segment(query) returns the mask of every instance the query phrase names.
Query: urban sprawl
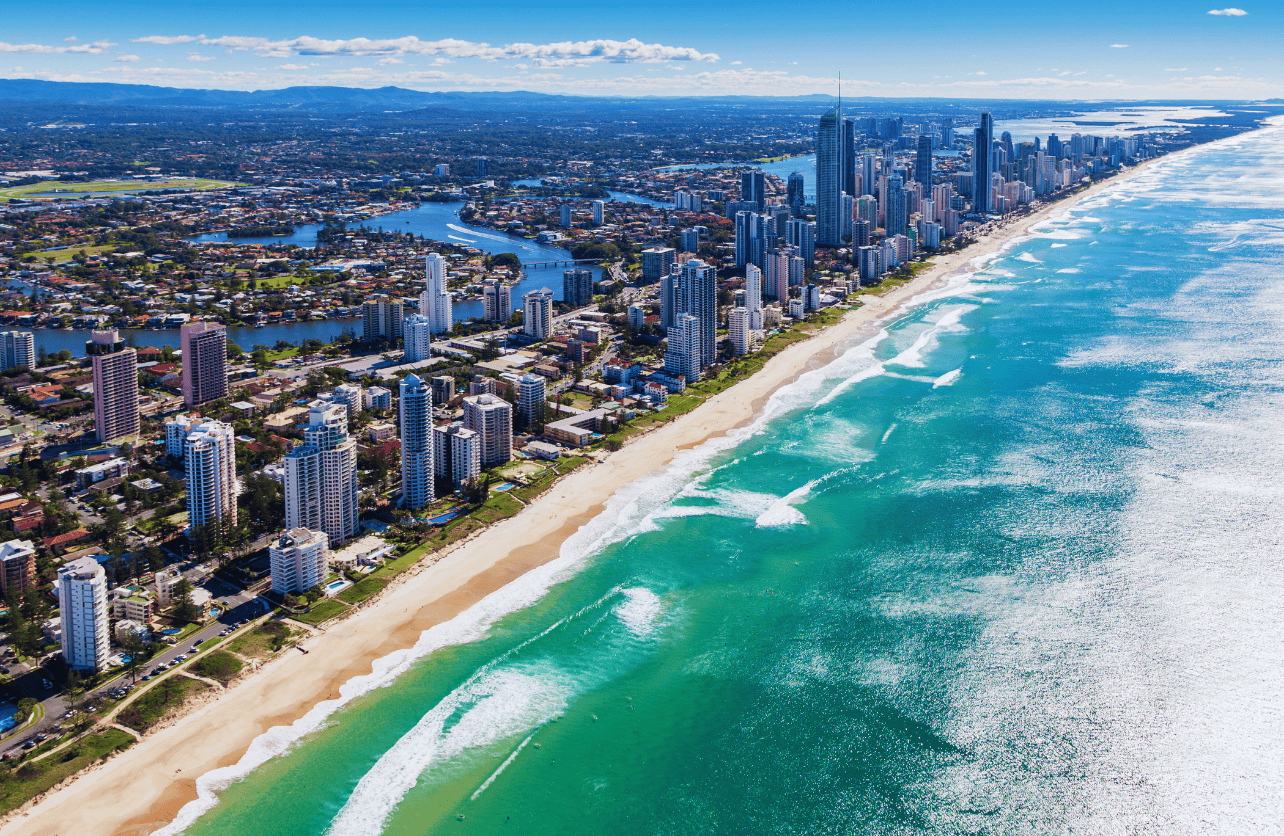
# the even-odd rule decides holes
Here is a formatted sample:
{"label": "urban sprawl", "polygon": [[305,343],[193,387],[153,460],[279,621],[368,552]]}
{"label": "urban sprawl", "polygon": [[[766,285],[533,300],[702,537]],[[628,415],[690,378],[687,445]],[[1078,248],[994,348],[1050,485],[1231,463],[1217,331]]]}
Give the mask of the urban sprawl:
{"label": "urban sprawl", "polygon": [[[816,170],[778,177],[754,165],[652,168],[567,161],[521,185],[522,160],[458,156],[418,173],[267,172],[264,159],[219,181],[174,185],[191,171],[161,165],[81,191],[76,160],[49,153],[2,173],[11,201],[0,205],[0,324],[1,449],[8,461],[0,497],[0,569],[8,636],[2,663],[10,705],[0,714],[4,758],[49,763],[110,726],[135,737],[315,630],[366,604],[402,575],[487,525],[515,514],[562,475],[601,460],[636,435],[675,418],[760,368],[768,357],[923,269],[934,254],[959,249],[991,228],[1169,148],[1171,134],[1049,137],[1019,142],[996,132],[990,113],[921,120],[845,115],[838,105],[811,124]],[[516,254],[483,252],[462,235],[438,241],[377,225],[382,216],[431,203],[456,206],[461,228],[564,248],[565,262],[536,274]],[[268,334],[274,325],[346,319],[340,339],[238,343],[228,333]],[[308,224],[319,225],[315,247],[272,241]],[[46,350],[45,336],[84,329],[76,350]],[[174,345],[139,346],[138,334],[173,329]],[[477,301],[482,315],[463,319],[456,308]],[[561,277],[531,288],[532,274]],[[612,199],[609,191],[648,199]]]}

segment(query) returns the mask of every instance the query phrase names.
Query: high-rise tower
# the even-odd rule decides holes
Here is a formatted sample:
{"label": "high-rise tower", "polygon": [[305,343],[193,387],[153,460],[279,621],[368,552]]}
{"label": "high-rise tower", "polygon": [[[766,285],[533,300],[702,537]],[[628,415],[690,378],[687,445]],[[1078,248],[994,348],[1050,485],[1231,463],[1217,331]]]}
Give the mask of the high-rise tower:
{"label": "high-rise tower", "polygon": [[91,357],[95,416],[95,425],[100,441],[105,443],[140,433],[140,423],[138,404],[138,378],[136,352],[133,348],[126,348],[116,330],[92,331],[92,338],[86,345],[86,353]]}
{"label": "high-rise tower", "polygon": [[841,242],[841,198],[844,181],[843,171],[844,151],[842,146],[843,126],[840,103],[821,117],[818,133],[816,165],[816,243],[822,246],[838,246]]}
{"label": "high-rise tower", "polygon": [[203,321],[183,324],[180,333],[182,360],[182,390],[185,403],[189,408],[228,396],[227,365],[227,337],[225,325],[214,322]]}
{"label": "high-rise tower", "polygon": [[993,120],[989,111],[982,111],[980,125],[974,130],[973,164],[973,212],[988,214],[993,210],[992,201],[993,149]]}

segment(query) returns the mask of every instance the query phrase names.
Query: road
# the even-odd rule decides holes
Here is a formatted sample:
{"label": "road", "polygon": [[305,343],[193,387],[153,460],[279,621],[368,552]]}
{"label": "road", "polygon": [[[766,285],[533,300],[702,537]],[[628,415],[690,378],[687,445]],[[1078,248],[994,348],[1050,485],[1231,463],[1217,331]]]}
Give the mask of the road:
{"label": "road", "polygon": [[[154,657],[139,669],[138,679],[153,673],[159,666],[172,663],[178,655],[189,654],[193,646],[218,636],[222,630],[259,616],[270,610],[270,606],[256,594],[259,584],[249,590],[240,590],[217,578],[210,577],[203,567],[193,566],[184,570],[184,574],[193,584],[210,592],[216,601],[225,607],[225,612],[217,619]],[[25,740],[36,734],[54,731],[53,726],[72,722],[63,716],[70,708],[72,701],[64,695],[44,686],[44,675],[38,670],[29,670],[24,664],[11,668],[14,684],[25,694],[41,702],[45,716],[33,726],[0,741],[0,755],[18,751]],[[129,683],[129,677],[125,675],[81,697],[81,703],[96,704],[106,699],[105,692]]]}

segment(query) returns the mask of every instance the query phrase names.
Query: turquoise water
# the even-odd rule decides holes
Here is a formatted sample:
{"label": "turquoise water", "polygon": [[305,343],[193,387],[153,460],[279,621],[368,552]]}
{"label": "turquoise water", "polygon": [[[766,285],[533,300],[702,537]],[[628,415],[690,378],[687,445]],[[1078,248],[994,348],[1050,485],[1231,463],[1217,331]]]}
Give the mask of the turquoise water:
{"label": "turquoise water", "polygon": [[233,768],[202,779],[208,801],[191,804],[172,831],[204,836],[499,834],[1183,834],[1275,832],[1280,822],[1284,605],[1280,463],[1284,450],[1284,130],[1272,129],[1183,155],[1076,207],[968,276],[888,319],[843,357],[775,395],[760,423],[678,457],[668,470],[628,487],[566,545],[559,560],[526,576],[345,687],[342,706],[321,705],[295,730],[276,730],[247,756],[248,777]]}

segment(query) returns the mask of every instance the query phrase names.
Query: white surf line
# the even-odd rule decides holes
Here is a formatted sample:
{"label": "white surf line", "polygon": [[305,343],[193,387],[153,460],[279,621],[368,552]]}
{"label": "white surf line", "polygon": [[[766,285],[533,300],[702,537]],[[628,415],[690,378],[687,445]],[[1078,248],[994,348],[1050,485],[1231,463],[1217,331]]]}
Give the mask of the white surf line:
{"label": "white surf line", "polygon": [[494,781],[516,758],[520,752],[533,738],[533,734],[523,740],[509,756],[482,784],[470,797],[470,801],[475,801]]}

